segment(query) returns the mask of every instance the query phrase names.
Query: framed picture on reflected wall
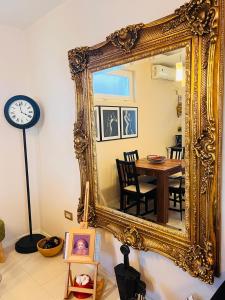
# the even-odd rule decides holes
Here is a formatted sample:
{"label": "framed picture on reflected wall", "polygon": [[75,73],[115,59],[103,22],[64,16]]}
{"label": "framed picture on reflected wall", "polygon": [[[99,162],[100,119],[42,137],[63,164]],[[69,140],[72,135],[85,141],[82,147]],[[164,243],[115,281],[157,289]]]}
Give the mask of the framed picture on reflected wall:
{"label": "framed picture on reflected wall", "polygon": [[121,107],[121,132],[122,138],[133,138],[138,136],[138,108],[136,107]]}
{"label": "framed picture on reflected wall", "polygon": [[100,107],[96,106],[94,108],[94,121],[95,129],[96,137],[96,141],[100,142],[99,141],[101,140],[100,131],[100,121],[99,112],[99,108]]}
{"label": "framed picture on reflected wall", "polygon": [[94,254],[95,240],[95,229],[83,229],[77,228],[73,230],[70,230],[72,231],[66,233],[65,238],[64,259],[70,262],[84,262],[93,261]]}
{"label": "framed picture on reflected wall", "polygon": [[120,111],[119,107],[107,106],[101,106],[100,109],[101,129],[101,135],[102,141],[120,139]]}

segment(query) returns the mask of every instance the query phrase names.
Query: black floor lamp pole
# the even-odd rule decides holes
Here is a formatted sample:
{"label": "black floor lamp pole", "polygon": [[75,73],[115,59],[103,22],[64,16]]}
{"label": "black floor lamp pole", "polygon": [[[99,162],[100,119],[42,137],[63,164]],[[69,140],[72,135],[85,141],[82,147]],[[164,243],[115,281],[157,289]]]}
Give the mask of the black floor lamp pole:
{"label": "black floor lamp pole", "polygon": [[25,166],[26,180],[27,200],[28,211],[29,221],[29,228],[30,234],[26,236],[23,237],[16,242],[15,247],[16,251],[20,253],[29,253],[36,252],[37,250],[37,242],[43,238],[44,238],[44,236],[40,234],[33,234],[32,231],[32,221],[31,212],[30,193],[29,179],[28,164],[27,153],[26,136],[26,132],[24,127],[23,130],[23,136],[24,156]]}

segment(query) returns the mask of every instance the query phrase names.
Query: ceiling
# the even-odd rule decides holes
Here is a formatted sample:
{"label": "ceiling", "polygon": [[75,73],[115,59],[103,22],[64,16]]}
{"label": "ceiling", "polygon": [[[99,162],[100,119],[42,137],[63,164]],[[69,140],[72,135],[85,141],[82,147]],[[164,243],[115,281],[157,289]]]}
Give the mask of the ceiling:
{"label": "ceiling", "polygon": [[64,0],[0,0],[0,25],[3,25],[17,27],[23,29],[29,26],[43,16],[53,9],[57,6],[66,1]]}

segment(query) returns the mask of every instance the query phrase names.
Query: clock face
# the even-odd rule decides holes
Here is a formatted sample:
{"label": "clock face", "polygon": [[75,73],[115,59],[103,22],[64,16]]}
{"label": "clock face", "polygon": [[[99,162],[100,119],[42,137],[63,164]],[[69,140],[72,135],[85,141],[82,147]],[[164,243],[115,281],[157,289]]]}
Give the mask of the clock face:
{"label": "clock face", "polygon": [[32,99],[26,96],[22,95],[18,95],[11,98],[7,101],[5,105],[4,112],[6,119],[12,126],[22,129],[27,128],[29,128],[33,126],[38,122],[40,115],[40,111],[39,107],[36,102]]}
{"label": "clock face", "polygon": [[21,125],[29,123],[33,119],[34,115],[34,110],[30,103],[25,100],[15,100],[15,101],[11,103],[8,109],[8,113],[11,120],[17,124]]}

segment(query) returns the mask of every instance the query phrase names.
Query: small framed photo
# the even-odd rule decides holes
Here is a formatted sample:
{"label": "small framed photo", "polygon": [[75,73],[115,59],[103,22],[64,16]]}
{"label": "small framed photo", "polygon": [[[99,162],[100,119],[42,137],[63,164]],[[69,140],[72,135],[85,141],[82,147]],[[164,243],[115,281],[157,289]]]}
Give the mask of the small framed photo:
{"label": "small framed photo", "polygon": [[138,108],[136,107],[121,107],[121,132],[122,138],[133,138],[138,136]]}
{"label": "small framed photo", "polygon": [[100,109],[100,111],[101,127],[102,141],[120,139],[120,115],[119,111],[120,111],[119,107],[107,106],[101,106]]}
{"label": "small framed photo", "polygon": [[96,106],[94,108],[94,121],[96,136],[96,141],[98,141],[98,143],[101,139],[100,132],[100,121],[99,112],[99,108],[100,107]]}
{"label": "small framed photo", "polygon": [[93,261],[94,256],[95,242],[95,229],[83,229],[77,228],[73,230],[70,230],[72,231],[66,233],[65,238],[64,259],[69,262],[87,262]]}

